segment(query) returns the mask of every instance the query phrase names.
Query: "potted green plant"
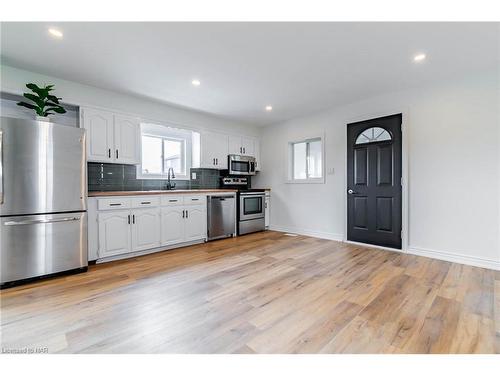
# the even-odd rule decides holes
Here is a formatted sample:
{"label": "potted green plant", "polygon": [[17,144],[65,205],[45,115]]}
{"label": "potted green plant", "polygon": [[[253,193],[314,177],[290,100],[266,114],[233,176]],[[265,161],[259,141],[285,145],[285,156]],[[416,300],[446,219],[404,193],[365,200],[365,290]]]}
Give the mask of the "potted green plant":
{"label": "potted green plant", "polygon": [[43,87],[40,87],[33,83],[29,83],[25,86],[33,92],[31,93],[24,93],[23,96],[34,103],[18,102],[17,105],[25,107],[34,110],[36,114],[36,119],[40,121],[50,121],[48,116],[55,113],[62,114],[66,113],[66,110],[60,104],[59,100],[61,99],[50,93],[53,89],[54,85],[47,85]]}

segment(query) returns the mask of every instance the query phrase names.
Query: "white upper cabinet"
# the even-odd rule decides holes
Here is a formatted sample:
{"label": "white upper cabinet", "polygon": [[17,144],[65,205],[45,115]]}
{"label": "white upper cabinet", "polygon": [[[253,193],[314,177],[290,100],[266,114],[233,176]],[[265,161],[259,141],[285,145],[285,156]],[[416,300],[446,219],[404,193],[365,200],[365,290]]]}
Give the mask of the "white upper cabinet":
{"label": "white upper cabinet", "polygon": [[203,132],[201,135],[201,167],[204,168],[223,169],[227,169],[228,141],[228,136],[224,134],[220,133],[208,132]]}
{"label": "white upper cabinet", "polygon": [[128,164],[136,164],[140,162],[139,150],[140,128],[139,120],[135,118],[119,115],[114,115],[114,138],[115,160],[117,163]]}
{"label": "white upper cabinet", "polygon": [[255,156],[255,145],[256,139],[252,137],[242,137],[241,140],[241,144],[242,154],[248,156]]}
{"label": "white upper cabinet", "polygon": [[[81,124],[87,131],[87,160],[91,162],[98,162],[128,164],[141,164],[141,140],[140,119],[134,117],[94,108],[80,108]],[[257,170],[261,170],[260,161],[260,147],[258,138],[249,136],[230,135],[218,132],[204,131],[200,133],[200,149],[193,164],[198,166],[197,160],[200,160],[200,168],[228,169],[228,155],[232,154],[255,157],[257,161]]]}
{"label": "white upper cabinet", "polygon": [[139,120],[135,118],[116,114],[107,111],[89,108],[82,108],[82,122],[83,126],[87,131],[87,161],[129,164],[136,164],[140,162],[139,157],[139,149],[140,133]]}
{"label": "white upper cabinet", "polygon": [[230,135],[228,138],[228,154],[232,154],[241,155],[242,153],[241,137],[237,136]]}
{"label": "white upper cabinet", "polygon": [[245,137],[230,135],[228,138],[228,153],[231,154],[250,156],[255,156],[255,144],[257,143],[257,139],[253,137]]}
{"label": "white upper cabinet", "polygon": [[89,161],[106,162],[112,162],[114,156],[112,153],[114,148],[113,139],[114,135],[113,128],[113,114],[109,112],[85,108],[81,110],[82,116],[82,123],[87,133],[86,139],[87,143],[87,157]]}

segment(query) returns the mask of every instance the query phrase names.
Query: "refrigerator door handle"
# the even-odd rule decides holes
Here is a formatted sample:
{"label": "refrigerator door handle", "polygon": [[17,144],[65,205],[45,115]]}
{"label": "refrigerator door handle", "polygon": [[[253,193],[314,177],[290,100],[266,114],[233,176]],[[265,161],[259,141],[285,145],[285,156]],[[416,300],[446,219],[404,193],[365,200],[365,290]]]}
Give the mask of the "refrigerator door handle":
{"label": "refrigerator door handle", "polygon": [[26,225],[39,224],[55,223],[60,222],[76,221],[80,220],[80,217],[64,217],[66,218],[48,219],[33,220],[17,221],[9,221],[4,223],[5,226]]}
{"label": "refrigerator door handle", "polygon": [[0,130],[0,204],[3,204],[4,199],[3,184],[3,132],[4,131]]}

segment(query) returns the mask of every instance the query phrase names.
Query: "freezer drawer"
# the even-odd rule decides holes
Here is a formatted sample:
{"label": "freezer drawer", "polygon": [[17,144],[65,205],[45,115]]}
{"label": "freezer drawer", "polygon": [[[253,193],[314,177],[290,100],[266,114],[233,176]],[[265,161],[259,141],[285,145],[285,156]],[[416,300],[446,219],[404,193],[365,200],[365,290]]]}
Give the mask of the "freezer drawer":
{"label": "freezer drawer", "polygon": [[1,284],[9,282],[85,267],[88,265],[87,256],[87,216],[86,212],[71,213],[1,217],[0,221]]}

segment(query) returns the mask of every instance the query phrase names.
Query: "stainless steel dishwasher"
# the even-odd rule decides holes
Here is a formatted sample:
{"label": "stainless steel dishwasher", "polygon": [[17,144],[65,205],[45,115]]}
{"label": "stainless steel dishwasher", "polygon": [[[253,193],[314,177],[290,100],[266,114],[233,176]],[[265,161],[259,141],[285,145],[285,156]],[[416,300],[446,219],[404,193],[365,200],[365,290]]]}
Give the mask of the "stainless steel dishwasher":
{"label": "stainless steel dishwasher", "polygon": [[207,198],[207,215],[208,219],[207,228],[207,236],[209,241],[212,240],[234,236],[236,236],[236,199],[235,195],[209,195]]}

